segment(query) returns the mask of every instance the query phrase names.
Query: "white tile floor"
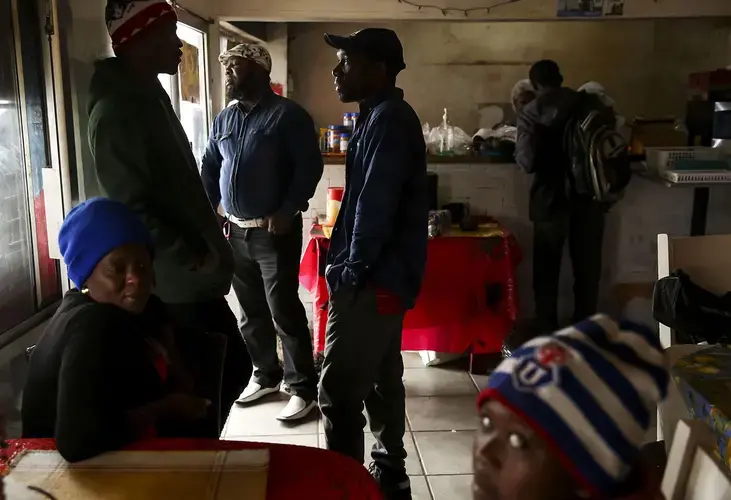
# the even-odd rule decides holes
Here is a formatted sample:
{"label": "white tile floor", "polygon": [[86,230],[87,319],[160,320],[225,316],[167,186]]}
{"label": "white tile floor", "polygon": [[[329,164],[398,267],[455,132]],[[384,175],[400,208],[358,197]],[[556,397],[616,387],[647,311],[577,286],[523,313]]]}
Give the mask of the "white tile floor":
{"label": "white tile floor", "polygon": [[[408,454],[407,471],[412,478],[412,500],[459,500],[471,498],[471,450],[474,432],[477,428],[475,401],[479,387],[486,385],[486,377],[472,376],[462,371],[435,367],[424,368],[417,354],[404,353],[407,418],[406,450]],[[297,426],[284,425],[276,420],[275,416],[287,401],[287,396],[282,394],[268,397],[263,403],[248,407],[234,407],[223,434],[224,439],[280,443],[317,447],[325,447],[321,419],[318,414]],[[366,450],[370,449],[374,438],[366,432]]]}

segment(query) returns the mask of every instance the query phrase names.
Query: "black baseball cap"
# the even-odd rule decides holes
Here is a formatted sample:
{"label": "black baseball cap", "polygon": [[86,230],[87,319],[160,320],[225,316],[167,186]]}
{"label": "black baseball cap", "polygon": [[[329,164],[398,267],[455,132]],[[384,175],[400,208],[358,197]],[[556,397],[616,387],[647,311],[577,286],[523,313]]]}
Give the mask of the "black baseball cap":
{"label": "black baseball cap", "polygon": [[324,38],[327,44],[336,49],[363,54],[375,61],[384,62],[388,70],[392,72],[394,76],[406,68],[403,55],[403,47],[397,35],[393,30],[382,28],[366,28],[346,36],[342,36],[331,34],[325,34]]}

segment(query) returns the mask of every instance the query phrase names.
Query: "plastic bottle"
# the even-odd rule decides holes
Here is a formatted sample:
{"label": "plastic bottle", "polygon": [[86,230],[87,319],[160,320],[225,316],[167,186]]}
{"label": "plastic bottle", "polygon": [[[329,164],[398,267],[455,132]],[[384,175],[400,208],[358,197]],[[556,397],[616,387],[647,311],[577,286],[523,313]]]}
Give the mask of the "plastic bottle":
{"label": "plastic bottle", "polygon": [[320,133],[319,138],[320,149],[322,153],[327,153],[328,151],[328,141],[327,137],[328,133],[328,129],[326,128],[321,128],[319,129]]}
{"label": "plastic bottle", "polygon": [[352,129],[353,125],[352,117],[351,113],[344,113],[343,118],[343,126],[347,129]]}
{"label": "plastic bottle", "polygon": [[437,150],[438,154],[443,155],[450,155],[452,152],[454,144],[454,130],[449,124],[447,108],[444,108],[443,118],[439,128],[439,142]]}

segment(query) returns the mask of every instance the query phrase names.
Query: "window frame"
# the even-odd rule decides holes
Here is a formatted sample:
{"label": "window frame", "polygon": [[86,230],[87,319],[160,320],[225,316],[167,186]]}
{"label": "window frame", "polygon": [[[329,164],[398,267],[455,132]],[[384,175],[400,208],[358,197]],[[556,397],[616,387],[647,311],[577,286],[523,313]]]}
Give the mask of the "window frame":
{"label": "window frame", "polygon": [[[60,299],[47,303],[48,297],[44,297],[38,245],[38,231],[48,231],[48,227],[39,228],[36,220],[34,188],[35,184],[33,176],[29,129],[30,125],[21,30],[21,20],[18,8],[18,0],[8,0],[11,15],[9,21],[12,32],[13,45],[12,55],[15,65],[15,83],[17,91],[17,107],[20,145],[23,149],[22,156],[24,171],[24,198],[27,218],[28,244],[29,251],[26,257],[31,265],[32,290],[30,299],[33,303],[33,314],[8,329],[0,331],[0,349],[12,343],[49,318],[57,309]],[[53,93],[53,85],[49,86],[50,80],[48,58],[52,50],[49,43],[44,43],[42,17],[43,5],[42,0],[37,0],[38,32],[40,47],[43,53],[42,74],[43,97],[42,102],[44,114],[43,119],[45,146],[43,171],[52,169],[54,154],[57,150],[58,144],[54,139],[55,128],[50,117],[54,115],[55,107]],[[65,275],[57,264],[56,271],[56,282],[59,287],[59,291],[63,293],[63,279]],[[48,207],[46,207],[46,218],[48,226]],[[49,3],[47,15],[51,16]]]}

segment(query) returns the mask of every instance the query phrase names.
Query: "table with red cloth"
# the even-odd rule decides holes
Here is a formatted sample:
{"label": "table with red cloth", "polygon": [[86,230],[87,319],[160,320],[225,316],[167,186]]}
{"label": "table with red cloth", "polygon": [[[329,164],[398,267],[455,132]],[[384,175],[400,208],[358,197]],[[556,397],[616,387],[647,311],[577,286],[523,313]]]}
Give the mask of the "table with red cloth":
{"label": "table with red cloth", "polygon": [[[515,270],[521,259],[520,250],[514,237],[506,230],[499,228],[470,233],[452,232],[448,235],[430,239],[428,244],[426,270],[420,294],[413,309],[407,312],[404,323],[402,351],[431,351],[443,353],[462,353],[483,354],[500,352],[502,341],[514,325],[518,312],[518,305]],[[324,275],[329,239],[323,236],[312,236],[302,257],[300,268],[300,282],[313,296],[314,349],[316,354],[324,351],[329,294]]]}
{"label": "table with red cloth", "polygon": [[[267,484],[267,500],[289,500],[299,498],[325,500],[381,500],[383,497],[378,487],[364,467],[352,459],[330,451],[320,449],[290,445],[204,439],[155,439],[137,443],[125,449],[141,451],[224,451],[258,449],[269,449],[270,454]],[[0,472],[5,472],[7,465],[21,452],[27,450],[55,450],[55,439],[20,439],[7,441],[5,456]]]}

